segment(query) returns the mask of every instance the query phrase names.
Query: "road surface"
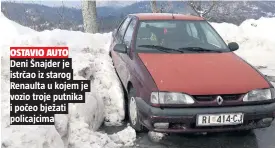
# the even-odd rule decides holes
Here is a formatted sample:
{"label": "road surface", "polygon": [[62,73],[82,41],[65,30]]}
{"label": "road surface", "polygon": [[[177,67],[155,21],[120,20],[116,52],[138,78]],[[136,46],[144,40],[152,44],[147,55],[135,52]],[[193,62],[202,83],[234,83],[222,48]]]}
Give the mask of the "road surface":
{"label": "road surface", "polygon": [[[273,121],[272,125],[268,128],[254,130],[252,134],[245,136],[241,136],[234,134],[227,134],[223,133],[219,134],[201,135],[172,134],[164,137],[161,141],[155,142],[149,138],[148,133],[143,133],[137,134],[137,139],[134,146],[130,148],[275,148],[275,121]],[[115,133],[125,128],[126,125],[123,126],[114,128],[115,127],[103,127],[102,130],[109,134]],[[275,76],[267,76],[267,77],[275,87]]]}
{"label": "road surface", "polygon": [[[272,125],[268,128],[254,130],[254,132],[247,136],[241,136],[234,134],[228,134],[224,133],[207,135],[173,134],[166,136],[161,140],[159,142],[155,142],[149,138],[148,133],[137,134],[137,139],[134,146],[130,148],[275,148],[275,120]],[[110,134],[117,132],[125,128],[125,124],[124,126],[113,128],[115,127],[103,127],[103,131]]]}

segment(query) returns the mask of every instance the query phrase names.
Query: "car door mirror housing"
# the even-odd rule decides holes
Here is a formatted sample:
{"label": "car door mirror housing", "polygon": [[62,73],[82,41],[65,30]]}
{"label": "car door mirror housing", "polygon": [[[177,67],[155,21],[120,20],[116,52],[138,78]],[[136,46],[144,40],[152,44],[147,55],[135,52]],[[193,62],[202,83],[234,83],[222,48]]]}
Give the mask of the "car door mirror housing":
{"label": "car door mirror housing", "polygon": [[230,42],[228,45],[228,46],[231,51],[235,51],[239,49],[239,45],[235,42]]}
{"label": "car door mirror housing", "polygon": [[125,44],[116,44],[114,47],[114,51],[115,51],[119,53],[127,53],[127,48]]}

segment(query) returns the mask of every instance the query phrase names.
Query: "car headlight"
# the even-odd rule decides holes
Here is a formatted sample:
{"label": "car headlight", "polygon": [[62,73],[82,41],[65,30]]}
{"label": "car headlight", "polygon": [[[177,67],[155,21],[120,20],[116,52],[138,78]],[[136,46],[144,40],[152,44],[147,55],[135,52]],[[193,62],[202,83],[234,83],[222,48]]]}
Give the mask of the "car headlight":
{"label": "car headlight", "polygon": [[244,96],[243,100],[244,102],[255,101],[261,101],[274,99],[273,94],[274,96],[274,88],[270,89],[263,89],[253,90],[249,92]]}
{"label": "car headlight", "polygon": [[182,93],[168,92],[152,92],[151,95],[151,103],[154,104],[192,104],[194,103],[194,99],[190,96],[186,94]]}

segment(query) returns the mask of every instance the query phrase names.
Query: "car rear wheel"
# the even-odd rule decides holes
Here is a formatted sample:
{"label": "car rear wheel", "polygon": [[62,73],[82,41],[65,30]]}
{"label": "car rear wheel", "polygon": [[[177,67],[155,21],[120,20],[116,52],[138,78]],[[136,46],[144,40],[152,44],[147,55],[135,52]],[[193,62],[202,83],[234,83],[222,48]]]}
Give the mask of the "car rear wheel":
{"label": "car rear wheel", "polygon": [[132,127],[138,132],[142,132],[146,131],[146,129],[140,122],[140,118],[137,106],[135,97],[135,93],[134,89],[130,89],[128,93],[128,110],[129,120],[131,127]]}

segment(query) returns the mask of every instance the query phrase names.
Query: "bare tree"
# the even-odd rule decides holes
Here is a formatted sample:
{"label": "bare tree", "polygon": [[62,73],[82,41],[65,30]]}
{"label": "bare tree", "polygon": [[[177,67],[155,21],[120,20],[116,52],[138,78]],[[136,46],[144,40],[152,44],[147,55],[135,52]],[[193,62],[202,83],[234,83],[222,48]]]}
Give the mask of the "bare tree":
{"label": "bare tree", "polygon": [[158,9],[157,5],[156,0],[152,0],[151,2],[150,0],[151,8],[152,12],[155,13],[160,13],[160,9]]}
{"label": "bare tree", "polygon": [[[188,4],[192,9],[198,16],[206,18],[206,17],[209,13],[210,12],[212,11],[217,4],[217,1],[210,1],[206,2],[198,1],[188,1]],[[208,5],[209,4],[203,5],[203,3],[212,3]]]}
{"label": "bare tree", "polygon": [[96,1],[83,0],[82,3],[82,12],[84,28],[85,32],[93,33],[97,33],[99,31],[97,21],[96,5]]}
{"label": "bare tree", "polygon": [[172,2],[170,1],[166,3],[162,3],[160,7],[161,8],[158,8],[156,0],[152,0],[151,2],[150,0],[151,8],[152,12],[155,13],[161,13],[170,11],[172,8]]}

